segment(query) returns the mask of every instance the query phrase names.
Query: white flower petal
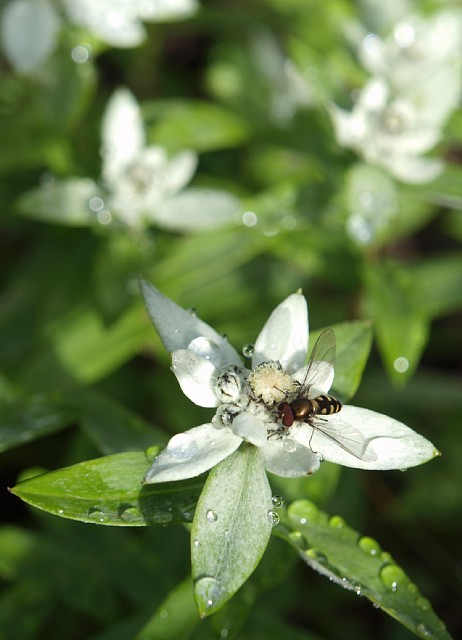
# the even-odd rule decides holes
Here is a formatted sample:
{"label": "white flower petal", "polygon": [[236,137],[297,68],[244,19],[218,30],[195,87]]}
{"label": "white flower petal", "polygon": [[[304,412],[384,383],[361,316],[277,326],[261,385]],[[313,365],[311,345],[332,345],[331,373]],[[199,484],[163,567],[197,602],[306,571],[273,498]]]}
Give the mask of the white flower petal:
{"label": "white flower petal", "polygon": [[252,444],[259,447],[263,446],[267,441],[267,434],[266,425],[252,413],[246,412],[242,412],[234,418],[231,427],[232,430],[235,435]]}
{"label": "white flower petal", "polygon": [[389,161],[389,170],[395,177],[404,182],[412,184],[424,184],[430,182],[439,176],[444,169],[444,164],[442,160],[438,158],[417,158],[405,157],[397,158],[395,157]]}
{"label": "white flower petal", "polygon": [[208,407],[216,407],[219,403],[215,390],[218,371],[212,362],[198,355],[191,351],[186,350],[177,350],[172,353],[172,369],[185,395],[199,406]]}
{"label": "white flower petal", "polygon": [[194,187],[185,190],[167,200],[151,212],[151,218],[159,225],[169,229],[194,231],[215,228],[228,223],[232,221],[241,208],[240,201],[232,194],[222,191]]}
{"label": "white flower petal", "polygon": [[203,473],[230,455],[238,448],[242,441],[227,428],[219,429],[214,428],[210,422],[191,429],[173,437],[167,446],[156,459],[146,474],[144,481],[149,484],[153,483],[174,481],[194,477]]}
{"label": "white flower petal", "polygon": [[4,8],[1,18],[1,39],[5,53],[11,63],[19,72],[32,72],[38,69],[55,48],[58,32],[61,22],[52,5],[46,0],[15,0]]}
{"label": "white flower petal", "polygon": [[119,89],[113,95],[107,105],[102,124],[102,156],[103,160],[102,177],[109,184],[117,188],[120,175],[137,156],[143,148],[145,140],[142,118],[139,106],[133,94],[127,89]]}
{"label": "white flower petal", "polygon": [[[309,425],[302,425],[297,429],[292,430],[293,438],[320,454],[328,461],[356,468],[383,470],[408,468],[425,462],[440,454],[433,444],[402,423],[390,417],[362,408],[347,405],[337,414],[326,416],[324,422],[319,422],[319,428],[312,429]],[[324,435],[323,430],[331,436]],[[334,439],[338,439],[339,445]]]}
{"label": "white flower petal", "polygon": [[252,362],[253,367],[257,366],[263,362],[272,361],[279,361],[288,372],[292,373],[299,369],[306,359],[308,347],[308,314],[306,301],[303,295],[297,293],[289,296],[275,308],[259,335],[255,344]]}
{"label": "white flower petal", "polygon": [[260,449],[266,469],[272,473],[284,477],[298,477],[312,474],[319,469],[320,462],[320,456],[313,453],[310,449],[305,447],[291,439],[278,439],[274,438],[267,441]]}
{"label": "white flower petal", "polygon": [[168,189],[168,193],[172,194],[176,193],[185,187],[191,180],[196,170],[198,161],[197,154],[191,150],[184,150],[171,158],[168,163],[167,170],[167,177],[166,181]]}
{"label": "white flower petal", "polygon": [[188,348],[191,341],[198,337],[203,336],[211,339],[221,348],[223,363],[228,364],[242,365],[242,361],[235,349],[230,345],[228,341],[219,334],[206,323],[202,321],[194,314],[184,309],[159,292],[154,286],[147,282],[142,280],[140,284],[142,294],[150,317],[163,343],[168,351]]}
{"label": "white flower petal", "polygon": [[115,2],[108,0],[62,0],[71,21],[86,29],[106,43],[118,47],[132,47],[141,44],[145,35],[144,27],[138,19],[133,0],[127,0]]}

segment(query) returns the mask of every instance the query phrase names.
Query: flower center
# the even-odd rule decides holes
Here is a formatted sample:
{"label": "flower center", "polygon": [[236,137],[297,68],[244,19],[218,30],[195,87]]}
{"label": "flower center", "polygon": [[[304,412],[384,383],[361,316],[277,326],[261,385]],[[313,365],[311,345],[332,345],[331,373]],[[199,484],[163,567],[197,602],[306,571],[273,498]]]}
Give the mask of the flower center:
{"label": "flower center", "polygon": [[271,407],[285,399],[287,395],[294,392],[297,388],[297,383],[288,372],[284,370],[279,362],[275,361],[269,361],[261,364],[254,368],[250,374],[247,382],[252,394],[254,398],[263,402],[267,407]]}

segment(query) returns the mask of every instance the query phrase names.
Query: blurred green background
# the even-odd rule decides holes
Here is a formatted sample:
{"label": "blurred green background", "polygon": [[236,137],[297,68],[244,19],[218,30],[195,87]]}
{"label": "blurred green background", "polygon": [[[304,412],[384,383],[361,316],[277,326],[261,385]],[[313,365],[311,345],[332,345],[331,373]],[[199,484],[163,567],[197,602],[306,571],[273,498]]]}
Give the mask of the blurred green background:
{"label": "blurred green background", "polygon": [[[211,411],[194,406],[181,393],[140,298],[137,282],[140,273],[177,303],[194,309],[238,348],[254,340],[272,308],[299,287],[308,299],[312,330],[345,320],[371,319],[375,344],[354,403],[398,418],[434,442],[444,455],[430,464],[404,472],[366,472],[327,466],[287,498],[310,498],[328,512],[341,514],[354,528],[377,539],[416,582],[456,639],[462,632],[462,483],[460,474],[462,383],[462,147],[460,2],[349,2],[345,0],[215,0],[189,6],[190,15],[162,16],[162,1],[148,20],[141,2],[132,2],[116,16],[80,3],[87,20],[73,16],[67,3],[38,0],[32,15],[29,0],[15,0],[1,4],[0,97],[0,426],[2,525],[0,529],[0,639],[19,640],[54,638],[104,640],[175,638],[406,639],[414,636],[362,598],[341,589],[299,562],[291,549],[275,536],[256,573],[222,612],[200,622],[190,602],[188,532],[181,527],[112,528],[76,523],[29,508],[6,491],[22,477],[104,455],[166,443],[169,435],[210,420]],[[110,203],[111,192],[102,175],[101,128],[111,96],[121,87],[128,88],[139,103],[147,145],[161,145],[170,158],[188,148],[198,155],[192,189],[223,192],[236,209],[222,221],[213,221],[213,200],[198,200],[211,217],[202,228],[194,228],[195,209],[181,208],[174,224],[141,216],[129,222],[115,208],[107,218],[97,217],[79,180],[90,180]],[[333,103],[351,112],[368,80],[385,77],[398,104],[419,105],[406,134],[400,137],[389,112],[376,113],[363,141],[346,149],[330,116]],[[375,73],[364,57],[366,35],[397,39],[396,25],[417,24],[422,21],[420,48],[406,50],[419,72],[403,88],[393,74],[406,65],[399,57]],[[427,153],[442,166],[429,181],[401,179],[392,168]],[[435,17],[444,14],[457,31],[451,51],[445,53],[445,31],[429,36]],[[125,30],[139,40],[123,47],[116,38]],[[443,92],[430,83],[443,68]],[[447,110],[433,116],[447,97]],[[426,134],[434,144],[421,143]]]}

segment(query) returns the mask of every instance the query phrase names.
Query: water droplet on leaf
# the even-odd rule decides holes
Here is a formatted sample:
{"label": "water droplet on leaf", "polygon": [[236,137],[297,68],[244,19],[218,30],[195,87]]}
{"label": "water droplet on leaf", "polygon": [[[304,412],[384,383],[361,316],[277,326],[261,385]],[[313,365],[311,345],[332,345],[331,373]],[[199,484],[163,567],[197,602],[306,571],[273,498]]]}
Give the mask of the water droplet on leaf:
{"label": "water droplet on leaf", "polygon": [[329,523],[330,526],[337,529],[342,529],[345,524],[345,520],[340,516],[335,515],[330,518]]}
{"label": "water droplet on leaf", "polygon": [[394,592],[398,590],[408,580],[405,574],[401,568],[394,564],[390,564],[383,567],[380,572],[380,577],[385,587],[390,590]]}
{"label": "water droplet on leaf", "polygon": [[362,551],[363,551],[368,555],[377,556],[380,554],[381,550],[379,543],[371,537],[364,536],[358,541],[358,545]]}
{"label": "water droplet on leaf", "polygon": [[284,506],[285,500],[282,496],[276,495],[275,494],[272,498],[272,504],[273,504],[275,508],[280,508]]}
{"label": "water droplet on leaf", "polygon": [[208,510],[206,513],[206,518],[208,522],[215,522],[218,520],[218,516],[217,513],[212,510]]}
{"label": "water droplet on leaf", "polygon": [[119,517],[122,521],[127,522],[132,522],[141,519],[141,515],[139,509],[128,503],[120,505],[118,511]]}

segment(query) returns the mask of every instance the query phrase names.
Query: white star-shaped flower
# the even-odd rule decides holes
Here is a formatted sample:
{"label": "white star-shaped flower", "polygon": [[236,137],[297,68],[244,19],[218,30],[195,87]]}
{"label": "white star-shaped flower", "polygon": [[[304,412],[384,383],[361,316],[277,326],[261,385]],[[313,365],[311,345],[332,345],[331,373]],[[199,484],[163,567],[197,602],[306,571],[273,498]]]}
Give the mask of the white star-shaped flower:
{"label": "white star-shaped flower", "polygon": [[102,125],[102,177],[108,193],[107,206],[110,212],[130,225],[136,225],[143,221],[156,219],[156,213],[162,204],[185,187],[194,174],[197,163],[196,153],[186,150],[169,159],[164,148],[154,145],[146,146],[143,122],[139,105],[131,92],[126,89],[119,89],[112,96],[106,109]]}
{"label": "white star-shaped flower", "polygon": [[[440,454],[433,444],[396,420],[369,410],[347,405],[331,415],[316,416],[308,421],[287,418],[284,407],[299,398],[307,369],[304,365],[308,352],[308,313],[305,298],[298,293],[289,296],[273,311],[252,348],[251,369],[245,367],[240,356],[227,340],[202,321],[167,298],[151,285],[143,281],[142,291],[149,314],[164,344],[172,356],[172,368],[184,393],[199,406],[216,408],[216,413],[210,422],[173,436],[146,474],[145,483],[153,483],[185,479],[205,472],[232,454],[245,441],[258,448],[262,463],[269,472],[285,477],[296,477],[314,473],[323,459],[352,467],[367,469],[402,469],[420,464]],[[328,393],[334,377],[332,358],[312,362],[309,377],[314,383],[303,393],[303,397],[316,398]]]}
{"label": "white star-shaped flower", "polygon": [[440,159],[421,157],[440,140],[442,134],[439,127],[422,117],[418,106],[406,96],[400,97],[391,96],[389,84],[382,78],[376,76],[368,82],[362,91],[352,111],[347,112],[334,105],[330,106],[330,112],[339,144],[354,149],[362,155],[367,162],[383,168],[400,180],[411,183],[426,183],[437,177],[444,167]]}

